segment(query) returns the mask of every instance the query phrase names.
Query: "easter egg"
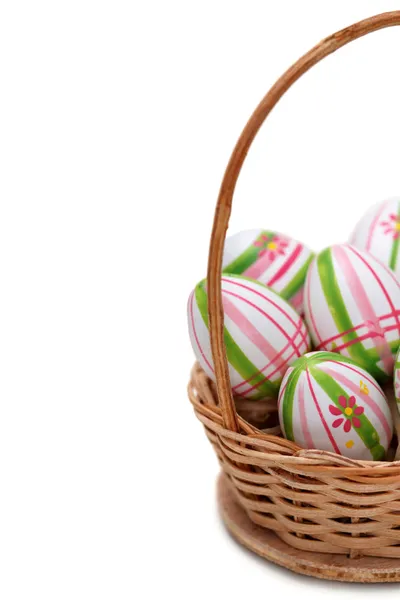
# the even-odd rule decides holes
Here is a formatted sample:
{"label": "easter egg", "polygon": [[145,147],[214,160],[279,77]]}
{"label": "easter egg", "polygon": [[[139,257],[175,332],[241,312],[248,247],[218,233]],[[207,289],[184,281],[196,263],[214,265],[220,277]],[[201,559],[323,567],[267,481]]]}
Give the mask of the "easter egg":
{"label": "easter egg", "polygon": [[374,256],[393,271],[400,277],[400,197],[394,197],[377,204],[368,211],[357,224],[351,237],[351,244],[361,250],[368,252]]}
{"label": "easter egg", "polygon": [[[277,398],[281,381],[288,366],[310,349],[308,332],[302,319],[289,304],[276,293],[259,282],[238,276],[223,275],[221,281],[224,318],[224,337],[233,394],[245,398]],[[206,280],[202,280],[188,298],[188,319],[190,338],[197,360],[209,377],[215,381],[214,368],[211,349],[209,329],[207,289]]]}
{"label": "easter egg", "polygon": [[386,397],[378,384],[366,371],[350,360],[330,352],[311,352],[300,358],[289,368],[282,382],[278,400],[279,418],[282,432],[286,438],[305,448],[325,450],[359,460],[383,460],[390,444],[393,432],[393,424],[390,410]]}
{"label": "easter egg", "polygon": [[307,271],[313,256],[312,252],[300,242],[279,233],[257,229],[242,231],[229,237],[225,241],[223,260],[223,273],[242,275],[260,281],[277,292],[293,306],[299,314],[303,314],[303,290]]}
{"label": "easter egg", "polygon": [[395,355],[400,343],[400,285],[393,273],[372,256],[349,245],[335,245],[324,250],[315,258],[308,272],[305,288],[305,309],[306,321],[316,350],[325,350],[337,352],[352,359],[359,365],[368,371],[379,381],[383,381],[392,375]]}

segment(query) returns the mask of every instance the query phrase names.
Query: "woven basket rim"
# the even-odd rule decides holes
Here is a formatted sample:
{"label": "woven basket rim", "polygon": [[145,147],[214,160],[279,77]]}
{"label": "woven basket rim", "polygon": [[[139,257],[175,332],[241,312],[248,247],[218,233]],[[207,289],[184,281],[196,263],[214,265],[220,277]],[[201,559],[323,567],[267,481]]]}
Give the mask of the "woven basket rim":
{"label": "woven basket rim", "polygon": [[[241,417],[237,415],[239,431],[232,431],[224,427],[221,408],[215,399],[210,403],[205,403],[203,398],[208,399],[214,397],[215,393],[212,388],[212,382],[197,361],[192,369],[188,386],[188,396],[198,418],[206,428],[211,428],[216,435],[223,434],[224,439],[228,439],[237,444],[245,446],[254,445],[259,447],[264,459],[268,459],[284,464],[302,465],[302,469],[306,468],[308,473],[314,472],[332,474],[332,469],[335,469],[335,474],[344,476],[348,474],[364,476],[372,470],[378,475],[386,475],[400,477],[400,460],[388,461],[366,461],[351,459],[325,450],[305,449],[283,437],[269,434],[248,423]],[[263,450],[272,446],[276,446],[276,450],[272,451]],[[400,434],[399,427],[395,427],[399,440]],[[381,477],[378,482],[382,483]]]}

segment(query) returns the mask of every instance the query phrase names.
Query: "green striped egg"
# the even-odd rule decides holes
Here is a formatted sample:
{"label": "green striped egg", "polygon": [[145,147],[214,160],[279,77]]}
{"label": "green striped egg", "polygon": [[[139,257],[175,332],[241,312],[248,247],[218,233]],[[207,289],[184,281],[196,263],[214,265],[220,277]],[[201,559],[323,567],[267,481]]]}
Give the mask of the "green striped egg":
{"label": "green striped egg", "polygon": [[352,359],[377,379],[382,382],[392,377],[394,359],[400,343],[400,283],[391,271],[371,255],[347,244],[328,247],[313,260],[307,275],[305,289],[305,318],[316,350],[333,351]]}
{"label": "green striped egg", "polygon": [[376,204],[363,216],[356,226],[351,237],[351,244],[357,248],[368,252],[374,256],[393,271],[400,279],[400,197],[393,197]]}
{"label": "green striped egg", "polygon": [[383,460],[389,447],[393,432],[393,423],[388,402],[381,388],[372,376],[353,361],[333,352],[310,352],[297,360],[288,370],[282,382],[278,400],[279,418],[282,432],[286,438],[295,442],[300,446],[309,449],[313,448],[333,452],[356,460]]}
{"label": "green striped egg", "polygon": [[[306,327],[302,319],[290,305],[276,293],[259,282],[239,276],[225,275],[221,277],[221,284],[224,318],[224,338],[229,366],[230,380],[234,395],[246,398],[278,398],[279,385],[288,367],[299,357],[310,349],[310,342]],[[197,359],[208,376],[215,381],[214,367],[211,349],[209,329],[207,288],[205,280],[198,284],[189,297],[188,306],[188,320],[190,339]]]}
{"label": "green striped egg", "polygon": [[313,254],[310,249],[300,242],[280,233],[261,229],[241,231],[227,238],[225,242],[223,258],[223,272],[241,275],[258,280],[277,292],[293,306],[299,314],[303,314],[303,305],[304,285],[307,271],[312,259]]}

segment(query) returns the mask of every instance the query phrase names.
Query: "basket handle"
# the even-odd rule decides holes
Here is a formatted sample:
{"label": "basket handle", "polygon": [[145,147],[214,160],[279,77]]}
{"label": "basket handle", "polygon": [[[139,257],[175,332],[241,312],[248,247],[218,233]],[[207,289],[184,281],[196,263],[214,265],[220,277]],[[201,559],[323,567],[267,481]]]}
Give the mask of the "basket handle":
{"label": "basket handle", "polygon": [[229,372],[223,333],[224,321],[222,305],[221,282],[223,249],[231,211],[233,194],[240,171],[250,146],[261,126],[278,101],[297,79],[322,59],[348,43],[369,33],[391,26],[400,25],[400,10],[377,15],[354,24],[324,39],[302,57],[281,76],[262,100],[250,118],[236,144],[226,169],[220,189],[216,207],[210,243],[207,278],[208,296],[209,300],[208,304],[211,344],[216,378],[218,395],[225,427],[232,431],[238,432],[238,422],[230,382]]}

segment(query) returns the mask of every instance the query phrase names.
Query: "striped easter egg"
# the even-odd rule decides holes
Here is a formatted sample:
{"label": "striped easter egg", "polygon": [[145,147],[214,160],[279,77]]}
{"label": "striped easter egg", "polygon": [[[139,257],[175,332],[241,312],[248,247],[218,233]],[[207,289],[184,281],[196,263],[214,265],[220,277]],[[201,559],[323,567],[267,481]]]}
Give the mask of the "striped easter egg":
{"label": "striped easter egg", "polygon": [[316,350],[325,350],[337,352],[352,359],[369,372],[379,381],[383,381],[393,374],[394,358],[400,343],[400,285],[393,273],[372,256],[349,245],[335,245],[324,250],[314,260],[307,275],[305,290],[305,310],[306,320]]}
{"label": "striped easter egg", "polygon": [[[257,281],[239,276],[223,275],[221,281],[224,317],[224,338],[227,354],[232,390],[235,395],[245,398],[277,398],[280,383],[288,366],[310,348],[308,332],[302,319],[289,304],[273,291]],[[208,376],[215,381],[214,369],[210,343],[206,279],[196,286],[188,299],[188,319],[190,338],[197,359]]]}
{"label": "striped easter egg", "polygon": [[396,273],[400,279],[400,197],[394,197],[386,200],[373,206],[362,218],[356,226],[351,237],[351,244],[360,250],[367,251]]}
{"label": "striped easter egg", "polygon": [[351,360],[330,352],[311,352],[298,359],[288,370],[282,382],[278,400],[279,419],[284,436],[304,448],[325,450],[359,460],[383,460],[390,444],[393,432],[393,423],[387,399],[377,382],[363,369]]}
{"label": "striped easter egg", "polygon": [[293,306],[299,314],[303,314],[303,301],[304,285],[307,271],[313,256],[312,251],[298,241],[279,233],[257,229],[242,231],[229,237],[225,241],[223,260],[223,273],[242,275],[260,281],[277,292]]}

